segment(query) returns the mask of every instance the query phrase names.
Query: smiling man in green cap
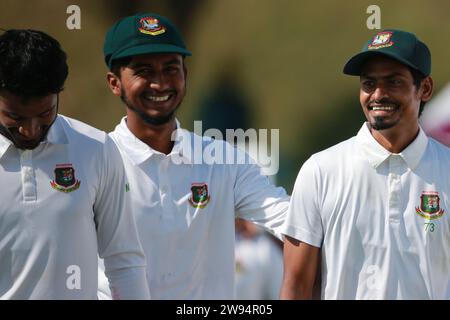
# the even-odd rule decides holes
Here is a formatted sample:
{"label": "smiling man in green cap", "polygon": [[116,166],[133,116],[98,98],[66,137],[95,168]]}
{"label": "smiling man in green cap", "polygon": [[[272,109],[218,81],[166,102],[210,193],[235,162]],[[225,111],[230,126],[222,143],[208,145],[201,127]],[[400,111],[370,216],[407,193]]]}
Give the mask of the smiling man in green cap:
{"label": "smiling man in green cap", "polygon": [[313,283],[320,262],[322,279],[321,298],[329,299],[450,299],[450,221],[448,215],[450,208],[450,180],[446,175],[450,162],[450,149],[425,135],[419,124],[419,117],[426,102],[432,97],[433,85],[431,77],[431,56],[428,47],[413,34],[399,30],[383,30],[370,39],[360,52],[351,58],[344,67],[344,74],[360,76],[360,102],[367,120],[355,137],[311,156],[303,165],[297,178],[283,231],[285,235],[285,270],[281,297],[285,299],[300,299],[311,298]]}
{"label": "smiling man in green cap", "polygon": [[[167,18],[153,13],[144,13],[124,18],[112,26],[106,36],[104,50],[105,62],[110,70],[107,75],[108,84],[113,94],[121,98],[126,107],[127,115],[110,135],[121,152],[127,175],[130,182],[129,191],[141,241],[148,263],[147,275],[152,299],[234,299],[234,251],[235,235],[234,222],[237,217],[252,221],[282,238],[280,231],[289,202],[289,198],[283,188],[276,188],[248,156],[226,142],[202,137],[181,128],[175,114],[185,95],[187,71],[184,59],[190,55],[178,30]],[[221,154],[246,161],[226,163],[220,162],[219,156],[206,159],[202,150],[220,150]],[[107,294],[107,286],[100,284],[100,290]]]}

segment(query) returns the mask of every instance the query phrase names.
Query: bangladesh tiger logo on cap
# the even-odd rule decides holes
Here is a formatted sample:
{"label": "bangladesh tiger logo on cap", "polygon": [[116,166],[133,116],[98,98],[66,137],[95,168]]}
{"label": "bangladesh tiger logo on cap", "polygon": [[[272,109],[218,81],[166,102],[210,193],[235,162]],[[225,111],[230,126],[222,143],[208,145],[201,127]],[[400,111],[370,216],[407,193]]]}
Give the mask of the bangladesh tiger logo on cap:
{"label": "bangladesh tiger logo on cap", "polygon": [[204,208],[208,203],[210,199],[210,197],[208,191],[208,187],[206,183],[192,183],[191,188],[191,197],[189,198],[189,202],[193,207],[198,208]]}
{"label": "bangladesh tiger logo on cap", "polygon": [[383,31],[385,32],[380,32],[376,34],[371,43],[368,47],[369,50],[375,49],[379,49],[389,47],[393,45],[394,43],[391,39],[393,32],[389,31]]}
{"label": "bangladesh tiger logo on cap", "polygon": [[71,164],[58,164],[54,170],[55,175],[55,179],[50,182],[51,186],[55,189],[62,192],[67,193],[74,191],[78,189],[80,185],[80,181],[75,179],[75,170]]}
{"label": "bangladesh tiger logo on cap", "polygon": [[166,31],[165,27],[161,25],[158,19],[151,17],[144,17],[139,20],[140,26],[139,28],[138,28],[141,33],[148,34],[154,36],[162,34]]}
{"label": "bangladesh tiger logo on cap", "polygon": [[434,192],[424,191],[421,196],[421,202],[420,207],[415,208],[417,214],[426,219],[430,220],[434,220],[439,218],[443,216],[444,210],[440,208],[440,198],[438,192]]}

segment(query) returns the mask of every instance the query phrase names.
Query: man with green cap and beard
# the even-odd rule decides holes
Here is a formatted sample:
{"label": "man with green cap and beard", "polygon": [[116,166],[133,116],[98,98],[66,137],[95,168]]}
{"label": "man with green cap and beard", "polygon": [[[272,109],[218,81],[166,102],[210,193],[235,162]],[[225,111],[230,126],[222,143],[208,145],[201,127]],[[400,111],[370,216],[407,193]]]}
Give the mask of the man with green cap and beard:
{"label": "man with green cap and beard", "polygon": [[[290,199],[284,189],[273,186],[267,177],[261,174],[261,168],[250,160],[249,156],[226,142],[202,137],[181,128],[174,114],[185,96],[187,71],[185,58],[190,55],[178,30],[167,18],[153,13],[143,13],[121,19],[110,28],[106,36],[104,48],[105,61],[110,71],[107,75],[108,85],[114,95],[121,98],[126,107],[127,115],[111,134],[121,153],[130,183],[129,189],[132,199],[132,209],[136,219],[140,237],[148,263],[147,274],[152,299],[234,299],[234,247],[235,239],[234,220],[238,217],[251,221],[278,235]],[[215,149],[217,153],[209,159],[203,158],[202,150]],[[246,161],[222,161],[219,153],[233,160],[237,158]]]}
{"label": "man with green cap and beard", "polygon": [[367,120],[355,137],[313,155],[303,164],[297,178],[283,232],[286,236],[284,250],[285,268],[281,299],[310,299],[317,268],[320,262],[322,284],[321,293],[322,299],[450,299],[450,221],[448,215],[450,208],[450,180],[447,175],[450,159],[450,149],[425,135],[419,124],[419,117],[425,104],[432,97],[431,56],[429,48],[412,33],[390,29],[378,33],[366,43],[362,51],[351,58],[344,67],[344,74],[359,76],[360,102]]}

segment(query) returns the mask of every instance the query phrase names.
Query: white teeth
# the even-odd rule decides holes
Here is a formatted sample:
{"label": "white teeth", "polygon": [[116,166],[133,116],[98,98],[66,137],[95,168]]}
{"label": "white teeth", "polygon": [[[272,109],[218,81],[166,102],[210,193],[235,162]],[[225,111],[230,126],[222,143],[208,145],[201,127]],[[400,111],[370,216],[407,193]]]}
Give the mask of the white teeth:
{"label": "white teeth", "polygon": [[165,95],[167,96],[145,96],[145,99],[156,102],[162,102],[167,101],[170,97],[170,95]]}
{"label": "white teeth", "polygon": [[376,111],[391,111],[395,110],[395,106],[375,106],[371,108],[373,109],[371,110]]}

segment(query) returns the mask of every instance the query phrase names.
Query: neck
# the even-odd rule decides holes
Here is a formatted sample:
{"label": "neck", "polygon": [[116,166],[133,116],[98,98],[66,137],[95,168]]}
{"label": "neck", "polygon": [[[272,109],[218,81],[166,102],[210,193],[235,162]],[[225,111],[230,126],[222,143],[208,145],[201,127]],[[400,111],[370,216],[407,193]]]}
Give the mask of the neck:
{"label": "neck", "polygon": [[398,153],[402,152],[405,148],[415,140],[419,133],[419,126],[417,125],[406,131],[400,132],[397,130],[388,129],[384,130],[375,130],[371,128],[370,129],[372,135],[378,143],[379,143],[387,150],[392,153]]}
{"label": "neck", "polygon": [[176,123],[175,118],[167,123],[160,125],[150,125],[145,123],[133,114],[128,114],[126,123],[130,131],[140,140],[145,143],[153,149],[157,151],[161,152],[165,154],[169,154],[172,150],[174,143],[171,139],[172,134],[175,129],[176,131]]}

